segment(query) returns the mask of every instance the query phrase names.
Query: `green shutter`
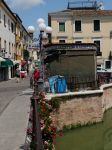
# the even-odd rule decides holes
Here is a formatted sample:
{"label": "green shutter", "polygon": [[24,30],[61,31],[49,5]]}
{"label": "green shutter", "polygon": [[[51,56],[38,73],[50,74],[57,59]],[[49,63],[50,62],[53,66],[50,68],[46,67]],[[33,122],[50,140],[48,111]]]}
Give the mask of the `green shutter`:
{"label": "green shutter", "polygon": [[59,25],[59,31],[64,32],[65,30],[65,22],[60,22]]}

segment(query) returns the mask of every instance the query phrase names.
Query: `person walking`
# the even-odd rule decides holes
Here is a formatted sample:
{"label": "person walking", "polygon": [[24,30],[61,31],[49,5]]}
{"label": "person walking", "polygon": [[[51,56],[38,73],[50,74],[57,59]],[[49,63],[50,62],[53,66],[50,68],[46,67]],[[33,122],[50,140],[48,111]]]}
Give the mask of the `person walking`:
{"label": "person walking", "polygon": [[33,80],[33,76],[31,76],[30,79],[30,88],[33,89],[34,81]]}
{"label": "person walking", "polygon": [[37,87],[35,86],[40,77],[40,69],[39,71],[38,67],[35,67],[34,71],[32,75],[33,79],[33,88],[35,89]]}
{"label": "person walking", "polygon": [[15,73],[16,80],[17,84],[19,82],[20,74],[20,70],[18,66]]}
{"label": "person walking", "polygon": [[40,77],[40,71],[37,66],[36,68],[35,66],[35,69],[33,73],[33,77],[34,81],[38,81],[38,80]]}

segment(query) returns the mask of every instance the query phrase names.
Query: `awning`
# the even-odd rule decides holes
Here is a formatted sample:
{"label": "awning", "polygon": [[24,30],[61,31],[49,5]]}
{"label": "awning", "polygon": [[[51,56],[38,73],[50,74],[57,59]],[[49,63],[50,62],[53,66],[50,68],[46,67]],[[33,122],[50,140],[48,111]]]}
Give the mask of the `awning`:
{"label": "awning", "polygon": [[5,59],[1,57],[0,58],[0,62],[5,61]]}
{"label": "awning", "polygon": [[4,67],[13,66],[13,61],[10,59],[9,58],[5,58],[5,59],[6,60],[1,62],[1,67]]}

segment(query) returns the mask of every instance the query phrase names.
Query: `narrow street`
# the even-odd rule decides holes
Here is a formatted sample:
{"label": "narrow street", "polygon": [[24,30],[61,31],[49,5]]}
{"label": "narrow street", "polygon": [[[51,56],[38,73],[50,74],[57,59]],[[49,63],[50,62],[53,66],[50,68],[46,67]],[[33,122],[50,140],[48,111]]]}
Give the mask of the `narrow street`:
{"label": "narrow street", "polygon": [[23,145],[24,145],[26,133],[27,126],[28,122],[28,118],[30,106],[30,96],[32,95],[27,95],[23,94],[23,91],[29,89],[29,77],[28,77],[25,79],[20,81],[20,83],[16,83],[15,79],[14,79],[0,83],[0,147],[2,147],[2,150],[21,150]]}
{"label": "narrow street", "polygon": [[14,79],[8,81],[0,82],[0,116],[1,114],[10,103],[12,100],[22,94],[22,90],[23,91],[29,88],[29,77],[25,78],[27,79],[22,80],[21,79],[19,83],[16,83],[16,80]]}

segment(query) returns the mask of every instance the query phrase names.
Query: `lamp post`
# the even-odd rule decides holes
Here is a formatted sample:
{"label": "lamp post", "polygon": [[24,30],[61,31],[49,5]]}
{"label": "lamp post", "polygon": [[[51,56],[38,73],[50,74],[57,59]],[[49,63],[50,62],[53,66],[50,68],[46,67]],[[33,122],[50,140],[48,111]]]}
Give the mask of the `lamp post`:
{"label": "lamp post", "polygon": [[[49,41],[48,36],[48,34],[51,34],[52,30],[53,29],[49,26],[47,26],[46,27],[45,22],[43,18],[39,18],[37,21],[38,27],[40,32],[39,37],[39,44],[40,54],[41,68],[41,75],[43,82],[44,85],[44,60],[43,56],[44,52],[43,46],[43,42],[47,40],[48,39]],[[44,89],[44,86],[43,87]]]}
{"label": "lamp post", "polygon": [[[50,33],[51,35],[52,29],[50,26],[46,26],[45,21],[43,18],[39,18],[38,20],[37,18],[37,23],[39,31],[39,37],[37,38],[34,38],[34,39],[38,39],[37,40],[39,47],[39,52],[37,50],[37,57],[39,53],[40,62],[40,68],[41,74],[40,81],[43,82],[44,85],[44,62],[43,53],[44,55],[43,42],[44,42],[48,40],[50,40],[48,36]],[[33,35],[34,31],[35,33],[35,28],[33,26],[29,26],[28,29],[28,31],[30,34],[33,42]],[[44,86],[43,87],[44,89]]]}
{"label": "lamp post", "polygon": [[[33,136],[32,141],[34,141],[35,145],[34,143],[34,150],[43,150],[43,143],[41,131],[40,124],[39,111],[38,113],[39,108],[39,104],[38,103],[39,99],[38,94],[39,92],[43,91],[44,87],[44,65],[43,52],[44,54],[43,49],[43,40],[45,40],[49,37],[46,35],[52,32],[52,28],[48,26],[45,25],[45,23],[44,19],[40,18],[37,21],[40,33],[39,34],[39,38],[36,40],[39,41],[39,48],[40,58],[41,66],[40,64],[41,70],[41,79],[38,79],[42,81],[38,81],[38,84],[35,80],[34,87],[34,91],[33,95],[31,99],[31,103],[33,110],[33,134],[36,136]],[[33,34],[35,30],[33,26],[29,26],[29,32],[31,35],[33,41]],[[41,86],[41,88],[38,87]]]}

